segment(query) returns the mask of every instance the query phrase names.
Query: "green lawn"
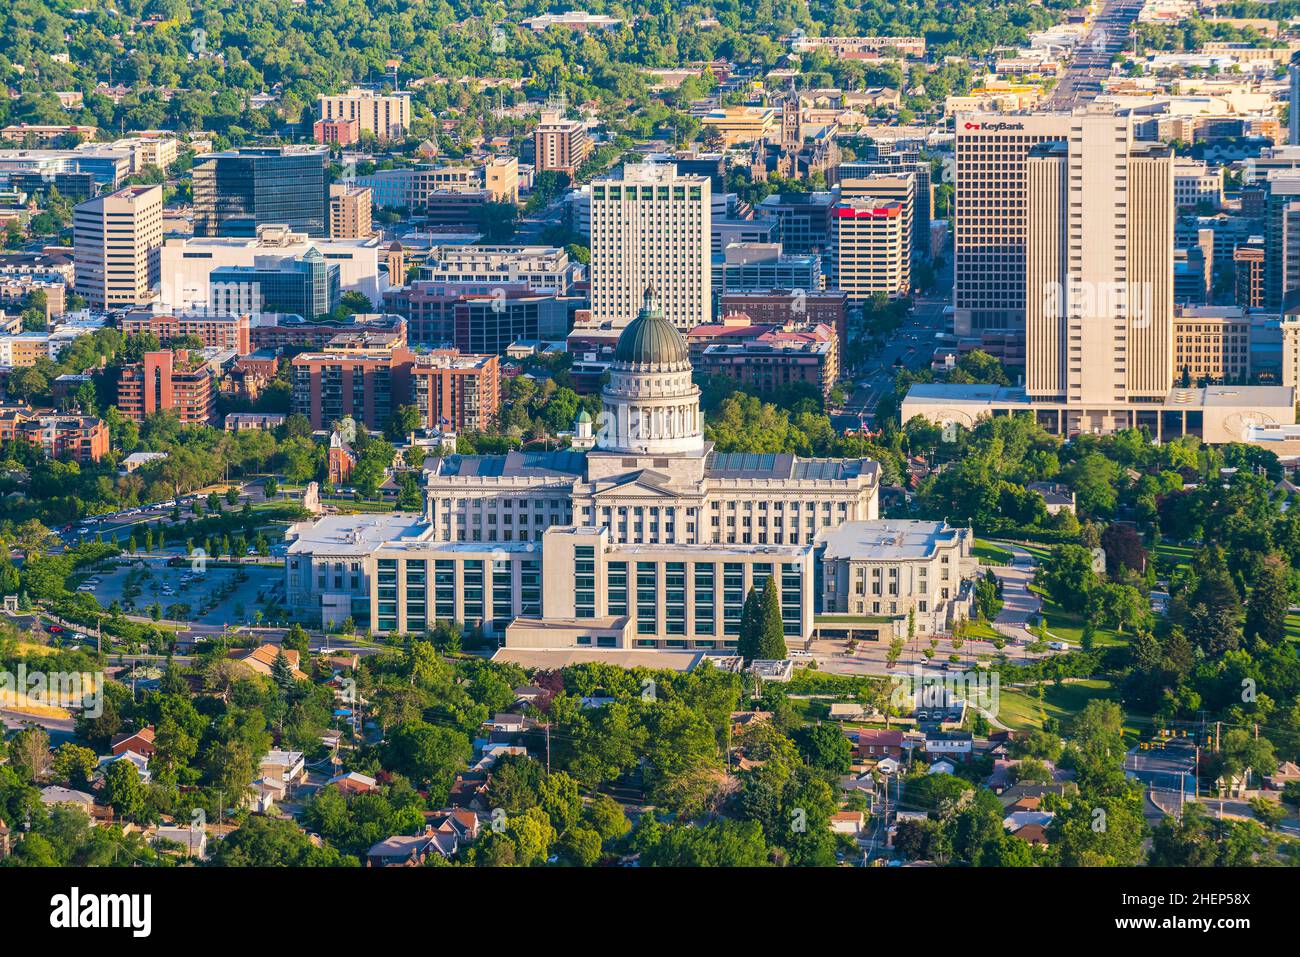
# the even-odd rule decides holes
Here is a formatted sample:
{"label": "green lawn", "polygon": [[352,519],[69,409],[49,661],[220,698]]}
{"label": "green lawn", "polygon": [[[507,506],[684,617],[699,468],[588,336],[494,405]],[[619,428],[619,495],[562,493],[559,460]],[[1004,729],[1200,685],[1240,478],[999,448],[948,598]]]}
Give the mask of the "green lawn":
{"label": "green lawn", "polygon": [[1002,547],[986,541],[976,539],[973,549],[973,553],[982,564],[1003,566],[1011,564],[1013,554]]}
{"label": "green lawn", "polygon": [[1295,642],[1300,642],[1300,613],[1289,613],[1285,619],[1285,629],[1288,640]]}
{"label": "green lawn", "polygon": [[[1077,646],[1081,645],[1084,620],[1082,616],[1063,610],[1055,603],[1043,596],[1043,612],[1047,620],[1047,628],[1056,638]],[[1129,636],[1120,634],[1111,629],[1098,627],[1093,634],[1096,647],[1122,645],[1128,644]]]}
{"label": "green lawn", "polygon": [[[1050,718],[1065,721],[1082,710],[1092,699],[1119,700],[1119,691],[1109,679],[1082,679],[1057,686],[1048,683],[1044,688],[1042,711]],[[999,692],[999,709],[996,716],[1000,722],[1016,730],[1040,729],[1043,723],[1038,700],[1033,691],[1000,687]],[[1130,716],[1125,713],[1125,733],[1135,735],[1139,730],[1127,724]]]}
{"label": "green lawn", "polygon": [[1158,573],[1163,576],[1167,576],[1179,567],[1190,563],[1194,554],[1193,549],[1184,546],[1162,543],[1155,548],[1155,555]]}
{"label": "green lawn", "polygon": [[975,640],[991,640],[1004,637],[994,629],[988,621],[971,619],[963,623],[961,633],[964,638]]}

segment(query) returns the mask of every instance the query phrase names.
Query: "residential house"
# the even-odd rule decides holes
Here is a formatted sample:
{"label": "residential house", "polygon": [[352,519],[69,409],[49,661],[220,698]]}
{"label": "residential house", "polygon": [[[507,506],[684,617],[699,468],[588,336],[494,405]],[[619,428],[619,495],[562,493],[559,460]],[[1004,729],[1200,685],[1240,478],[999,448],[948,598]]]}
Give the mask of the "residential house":
{"label": "residential house", "polygon": [[956,769],[956,764],[954,760],[950,758],[938,758],[930,764],[927,770],[926,774],[946,774],[950,775],[954,773]]}
{"label": "residential house", "polygon": [[1004,828],[1013,832],[1027,825],[1038,825],[1046,828],[1051,823],[1055,816],[1054,812],[1035,810],[1026,810],[1024,811],[1013,811],[1006,816],[1003,821]]}
{"label": "residential house", "polygon": [[373,792],[377,789],[377,782],[375,778],[356,772],[349,772],[337,775],[326,783],[336,787],[345,794],[361,794]]}
{"label": "residential house", "polygon": [[865,729],[858,732],[858,753],[861,760],[879,760],[886,757],[901,759],[903,752],[904,733],[900,730],[892,729]]}
{"label": "residential house", "polygon": [[467,771],[460,774],[454,782],[449,795],[448,803],[450,807],[468,809],[480,813],[485,813],[490,809],[487,798],[488,776],[487,771]]}
{"label": "residential house", "polygon": [[515,734],[520,733],[525,729],[525,718],[522,714],[510,713],[498,713],[484,725],[492,731]]}
{"label": "residential house", "polygon": [[1045,482],[1033,482],[1026,485],[1027,490],[1037,492],[1044,500],[1048,514],[1053,516],[1063,511],[1075,513],[1075,493],[1067,486],[1059,483]]}
{"label": "residential house", "polygon": [[1046,827],[1042,824],[1030,823],[1022,826],[1012,832],[1012,836],[1020,838],[1035,846],[1046,846],[1050,843],[1048,839]]}
{"label": "residential house", "polygon": [[129,751],[133,751],[147,758],[155,752],[155,728],[151,725],[137,731],[120,733],[112,737],[110,743],[110,751],[113,756],[117,756]]}
{"label": "residential house", "polygon": [[255,649],[231,652],[230,657],[247,665],[256,673],[265,676],[272,676],[274,664],[278,656],[283,653],[290,664],[294,678],[298,680],[308,680],[308,675],[300,670],[300,656],[298,651],[291,649],[284,649],[277,645],[266,643]]}
{"label": "residential house", "polygon": [[481,822],[478,814],[472,810],[461,808],[445,811],[434,812],[430,824],[436,832],[454,834],[461,843],[472,842],[478,838],[481,828]]}
{"label": "residential house", "polygon": [[286,785],[290,785],[297,781],[305,772],[305,761],[303,752],[280,750],[271,750],[262,759],[259,770],[264,779],[278,781]]}
{"label": "residential house", "polygon": [[1268,788],[1275,790],[1282,790],[1289,783],[1300,782],[1300,766],[1290,760],[1281,763],[1273,774],[1266,777],[1265,781]]}
{"label": "residential house", "polygon": [[372,846],[367,853],[367,867],[411,867],[423,865],[431,854],[437,853],[446,858],[451,858],[456,852],[459,842],[454,833],[428,829],[423,834],[415,836],[393,836]]}
{"label": "residential house", "polygon": [[973,749],[973,736],[970,732],[962,731],[941,731],[939,732],[928,732],[925,736],[925,751],[928,756],[935,757],[948,757],[965,762],[971,758]]}
{"label": "residential house", "polygon": [[151,841],[155,846],[165,841],[181,845],[181,854],[188,859],[204,860],[207,856],[207,834],[205,828],[188,826],[159,826],[153,834]]}
{"label": "residential house", "polygon": [[856,836],[861,833],[865,825],[865,814],[860,811],[842,811],[831,815],[830,822],[830,827],[833,833],[851,836]]}
{"label": "residential house", "polygon": [[526,685],[514,689],[517,703],[530,704],[534,703],[544,697],[547,692],[542,688],[536,686]]}
{"label": "residential house", "polygon": [[93,814],[95,799],[91,794],[81,791],[52,785],[40,789],[40,801],[48,807],[63,805],[79,806],[89,814]]}

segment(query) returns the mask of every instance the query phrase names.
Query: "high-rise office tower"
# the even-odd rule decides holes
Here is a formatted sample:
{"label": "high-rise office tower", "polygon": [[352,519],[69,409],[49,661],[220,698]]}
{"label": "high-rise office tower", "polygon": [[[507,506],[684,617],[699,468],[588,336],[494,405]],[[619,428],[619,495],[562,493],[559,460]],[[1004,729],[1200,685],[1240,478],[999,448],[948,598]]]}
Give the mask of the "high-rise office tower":
{"label": "high-rise office tower", "polygon": [[94,309],[113,309],[148,302],[160,280],[159,260],[163,239],[162,213],[164,193],[160,185],[128,187],[75,206],[73,218],[74,240],[75,288]]}
{"label": "high-rise office tower", "polygon": [[327,174],[328,146],[282,146],[278,147],[242,147],[232,151],[209,154],[197,158],[193,170],[194,230],[197,236],[255,236],[257,227],[266,224],[282,224],[310,236],[327,237],[329,227]]}
{"label": "high-rise office tower", "polygon": [[956,116],[954,248],[954,333],[966,336],[992,330],[1023,332],[1025,291],[1026,169],[1030,149],[1040,143],[1067,140],[1070,129],[1069,114],[973,114]]}
{"label": "high-rise office tower", "polygon": [[851,198],[855,195],[879,195],[861,180],[879,177],[903,177],[911,174],[915,180],[912,221],[913,247],[917,255],[928,256],[930,245],[930,227],[933,205],[933,189],[930,162],[918,146],[897,147],[886,151],[879,147],[893,144],[873,144],[868,147],[865,157],[855,161],[840,163],[836,174],[843,198]]}
{"label": "high-rise office tower", "polygon": [[1300,171],[1280,170],[1269,174],[1263,186],[1265,191],[1264,202],[1265,255],[1263,304],[1266,309],[1279,311],[1291,303],[1300,284]]}
{"label": "high-rise office tower", "polygon": [[1288,141],[1289,145],[1300,145],[1300,54],[1295,54],[1292,58],[1288,71],[1290,99]]}
{"label": "high-rise office tower", "polygon": [[904,297],[910,292],[911,241],[908,208],[898,200],[861,197],[837,203],[832,209],[833,236],[832,279],[834,287],[854,301],[864,301],[881,292],[893,299]]}
{"label": "high-rise office tower", "polygon": [[1026,393],[1030,398],[1080,404],[1107,404],[1163,400],[1174,382],[1173,267],[1174,202],[1172,152],[1167,146],[1135,144],[1130,120],[1098,106],[1074,111],[1067,142],[1042,144],[1030,150],[1025,162],[1025,249]]}
{"label": "high-rise office tower", "polygon": [[[897,201],[904,207],[905,227],[910,248],[914,251],[918,249],[916,238],[917,229],[918,185],[916,173],[911,171],[898,171],[877,173],[862,172],[854,175],[844,176],[845,166],[840,167],[840,196],[844,201],[862,198]],[[928,220],[925,226],[927,233],[924,248],[928,249]]]}
{"label": "high-rise office tower", "polygon": [[624,167],[622,179],[600,179],[591,184],[591,304],[593,321],[623,327],[639,314],[645,289],[654,287],[665,315],[676,328],[686,330],[711,320],[711,198],[709,177],[679,175],[674,163],[630,164]]}

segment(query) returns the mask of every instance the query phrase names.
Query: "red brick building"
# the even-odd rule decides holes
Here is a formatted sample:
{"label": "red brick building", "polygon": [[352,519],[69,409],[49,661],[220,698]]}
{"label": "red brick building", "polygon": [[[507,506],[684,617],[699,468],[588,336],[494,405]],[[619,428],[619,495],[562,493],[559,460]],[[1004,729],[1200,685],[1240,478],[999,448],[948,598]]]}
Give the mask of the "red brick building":
{"label": "red brick building", "polygon": [[336,118],[319,120],[313,124],[313,139],[315,143],[339,146],[346,146],[359,142],[360,132],[359,122],[355,119]]}
{"label": "red brick building", "polygon": [[499,358],[494,355],[464,355],[452,348],[418,356],[411,371],[414,400],[427,428],[437,430],[480,431],[488,429],[499,412],[500,390]]}
{"label": "red brick building", "polygon": [[306,416],[316,430],[349,416],[369,429],[383,429],[399,406],[416,405],[426,428],[445,430],[482,430],[488,428],[499,411],[499,362],[496,356],[463,355],[453,349],[417,354],[399,345],[384,353],[303,353],[293,359],[292,411]]}
{"label": "red brick building", "polygon": [[82,462],[98,461],[109,452],[109,431],[99,418],[73,415],[39,415],[22,409],[10,409],[0,414],[0,441],[24,441],[41,446],[45,454],[51,458],[64,458]]}
{"label": "red brick building", "polygon": [[146,352],[141,362],[126,366],[122,370],[118,385],[118,407],[124,416],[139,422],[153,412],[175,409],[182,425],[208,425],[214,420],[217,385],[214,372],[200,357],[193,356],[186,350]]}
{"label": "red brick building", "polygon": [[248,316],[180,316],[136,313],[125,316],[122,321],[122,332],[124,336],[151,332],[163,344],[191,335],[200,340],[205,348],[234,349],[240,356],[251,352],[250,337],[250,321]]}
{"label": "red brick building", "polygon": [[847,329],[848,295],[838,291],[808,291],[803,293],[793,290],[774,289],[761,292],[731,292],[723,294],[720,299],[720,315],[725,317],[732,313],[745,313],[757,324],[784,326],[793,323],[814,325],[824,323],[835,329],[840,343],[846,342]]}

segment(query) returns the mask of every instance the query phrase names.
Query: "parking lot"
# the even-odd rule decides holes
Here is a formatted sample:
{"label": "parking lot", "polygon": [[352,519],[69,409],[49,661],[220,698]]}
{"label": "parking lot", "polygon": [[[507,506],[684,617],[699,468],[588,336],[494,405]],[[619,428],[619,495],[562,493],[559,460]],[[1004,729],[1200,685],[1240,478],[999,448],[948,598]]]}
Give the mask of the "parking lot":
{"label": "parking lot", "polygon": [[115,600],[128,613],[143,614],[155,602],[162,606],[163,617],[211,625],[252,623],[257,611],[266,612],[268,605],[282,596],[284,577],[283,567],[245,565],[238,568],[209,565],[200,574],[187,563],[169,568],[164,561],[152,560],[146,564],[136,561],[97,575],[83,589],[93,594],[102,606],[109,607]]}

